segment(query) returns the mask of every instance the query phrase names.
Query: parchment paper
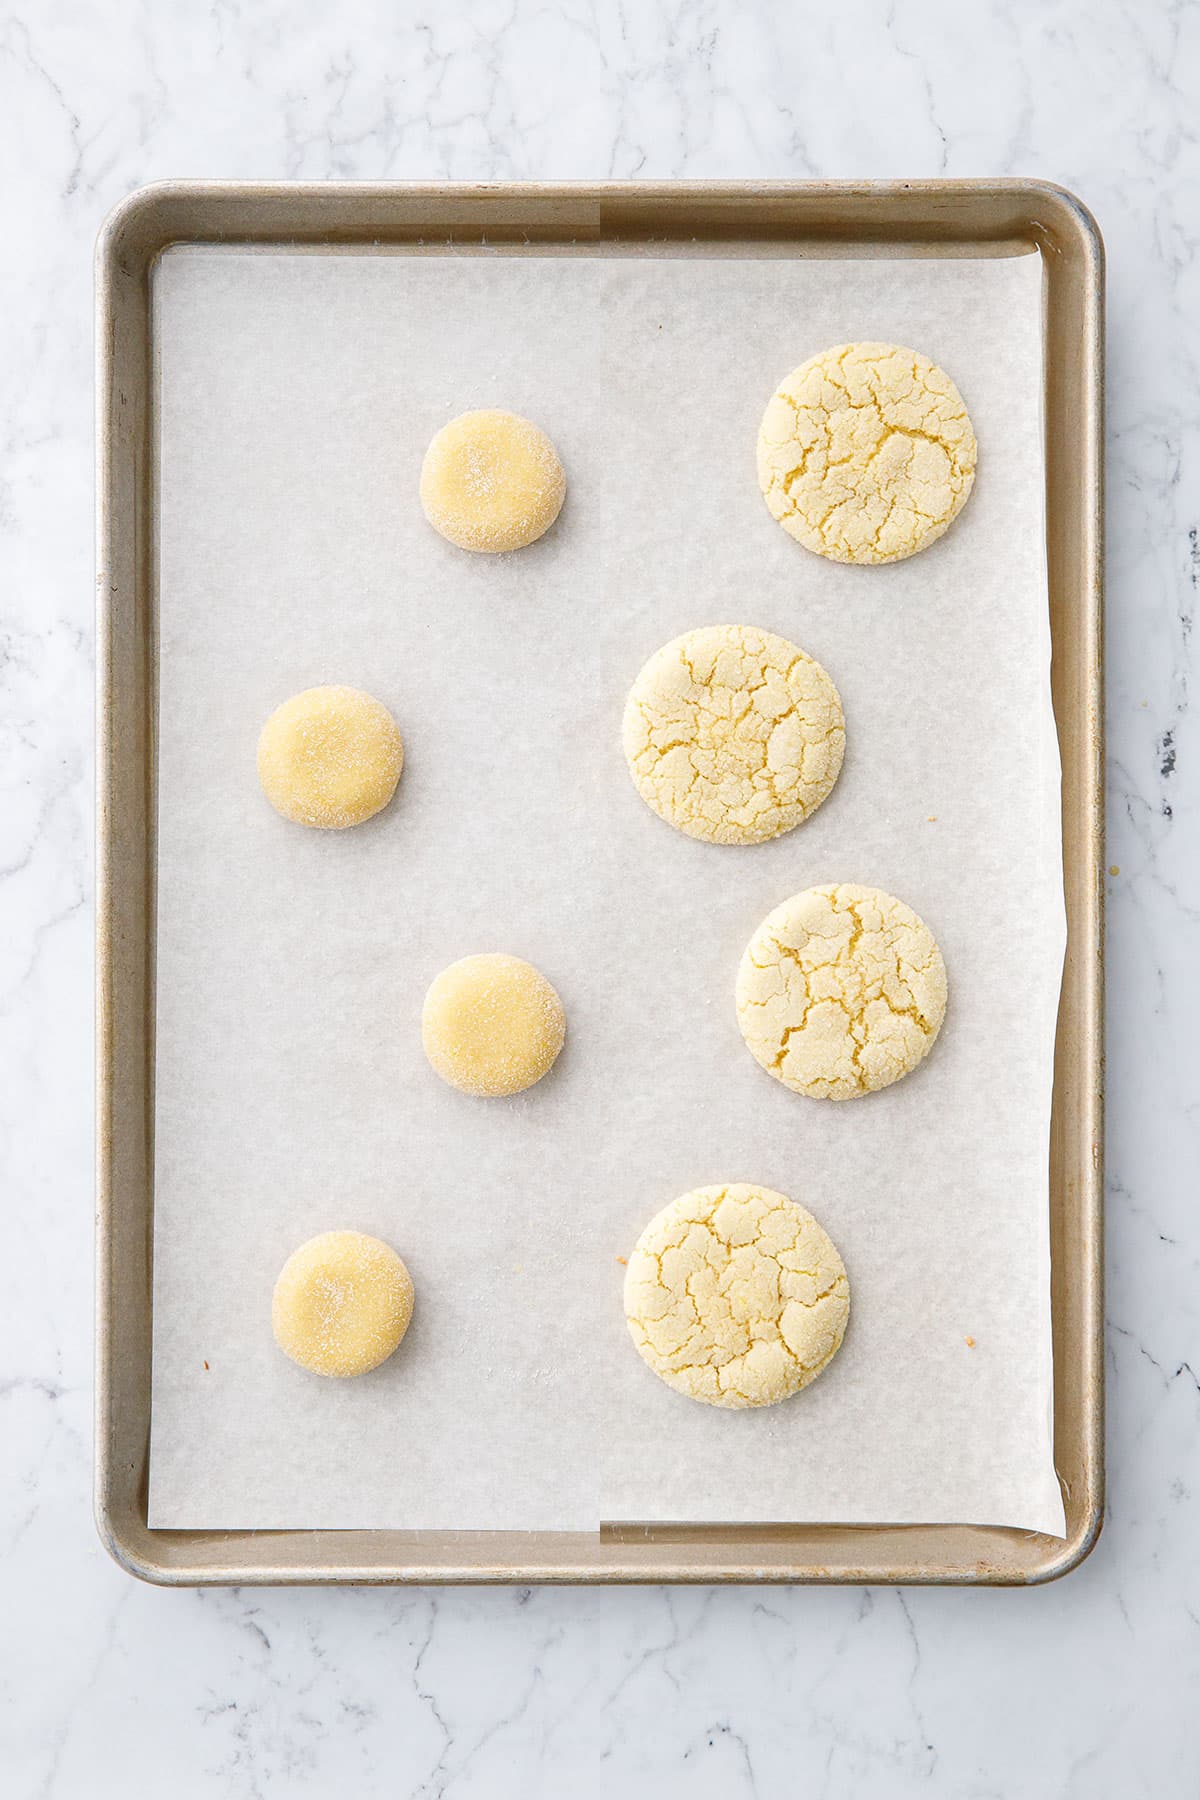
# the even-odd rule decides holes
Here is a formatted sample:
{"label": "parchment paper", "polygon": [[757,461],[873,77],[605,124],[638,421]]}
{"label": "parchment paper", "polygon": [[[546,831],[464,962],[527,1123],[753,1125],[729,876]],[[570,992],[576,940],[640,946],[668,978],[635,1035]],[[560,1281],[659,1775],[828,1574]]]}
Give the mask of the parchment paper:
{"label": "parchment paper", "polygon": [[[244,253],[170,251],[154,282],[159,360],[161,634],[154,1363],[150,1523],[159,1527],[593,1528],[603,1519],[987,1522],[1063,1532],[1052,1462],[1047,1157],[1053,1037],[1065,934],[1044,552],[1039,260],[795,260],[791,257]],[[620,1262],[653,1212],[687,1188],[720,1180],[757,1180],[810,1205],[841,1247],[852,1281],[852,1321],[842,1353],[813,1388],[782,1407],[732,1414],[686,1402],[652,1377],[625,1335]],[[778,378],[815,349],[854,337],[907,342],[944,364],[963,390],[981,443],[977,488],[958,524],[929,552],[885,570],[839,568],[804,552],[770,518],[756,488],[757,420]],[[846,703],[849,748],[838,788],[812,821],[774,844],[741,850],[696,844],[662,824],[635,796],[619,747],[623,697],[646,656],[682,629],[715,622],[754,623],[791,637],[828,666]],[[792,891],[832,879],[878,884],[910,902],[937,933],[950,974],[950,1008],[938,1045],[915,1075],[877,1096],[844,1105],[806,1102],[765,1077],[740,1042],[731,996],[738,957],[759,918]],[[261,799],[253,765],[258,728],[281,699],[319,681],[363,685],[395,710],[408,751],[397,803],[365,828],[331,835],[287,825]],[[538,546],[508,558],[473,557],[442,543],[421,517],[415,487],[428,438],[456,412],[495,403],[532,415],[560,446],[571,485],[560,523]],[[453,958],[491,948],[526,955],[556,983],[568,1008],[569,1044],[552,1076],[520,1099],[484,1103],[453,1093],[424,1064],[418,1018],[427,982]],[[313,1232],[346,1226],[378,1233],[401,1250],[418,1288],[416,1319],[397,1357],[360,1382],[325,1382],[288,1364],[270,1338],[270,1289],[287,1254]]]}

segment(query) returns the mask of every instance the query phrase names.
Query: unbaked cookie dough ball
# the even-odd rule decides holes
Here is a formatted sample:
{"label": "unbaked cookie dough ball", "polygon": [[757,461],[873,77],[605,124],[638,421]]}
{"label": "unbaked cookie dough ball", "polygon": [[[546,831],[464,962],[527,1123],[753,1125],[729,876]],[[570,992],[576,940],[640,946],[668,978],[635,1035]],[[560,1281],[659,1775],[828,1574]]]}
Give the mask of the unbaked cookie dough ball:
{"label": "unbaked cookie dough ball", "polygon": [[664,820],[689,836],[721,844],[757,844],[792,830],[813,812],[831,792],[842,764],[845,741],[843,713],[837,689],[823,667],[792,642],[766,631],[737,624],[692,630],[664,646],[646,663],[627,698],[622,739],[632,778],[642,799]]}
{"label": "unbaked cookie dough ball", "polygon": [[563,505],[566,488],[565,474],[552,441],[531,421],[508,411],[489,409],[465,413],[451,421],[435,435],[426,453],[421,471],[420,497],[427,519],[442,536],[465,550],[490,553],[509,551],[529,545],[550,529]]}
{"label": "unbaked cookie dough ball", "polygon": [[737,1020],[748,1048],[763,1068],[792,1091],[814,1098],[850,1099],[884,1088],[909,1073],[927,1055],[941,1027],[947,1003],[947,978],[943,959],[931,931],[910,907],[878,888],[841,884],[813,887],[787,899],[764,919],[745,950],[736,981]]}
{"label": "unbaked cookie dough ball", "polygon": [[292,1361],[317,1374],[344,1378],[366,1373],[390,1357],[403,1339],[411,1319],[414,1301],[413,1283],[404,1262],[386,1243],[356,1231],[332,1231],[306,1241],[288,1258],[277,1280],[272,1301],[272,1325],[277,1344]]}
{"label": "unbaked cookie dough ball", "polygon": [[629,1259],[624,1285],[624,1307],[631,1336],[643,1360],[666,1384],[690,1398],[724,1408],[758,1407],[782,1402],[809,1384],[827,1367],[843,1341],[849,1313],[849,1285],[842,1259],[825,1231],[808,1211],[778,1192],[746,1183],[703,1187],[674,1200],[647,1225]]}
{"label": "unbaked cookie dough ball", "polygon": [[333,685],[310,688],[287,700],[270,715],[261,732],[257,750],[258,775],[265,796],[279,813],[291,821],[321,829],[341,829],[362,823],[384,808],[392,800],[404,761],[403,741],[395,721],[384,705],[366,693],[348,686]]}
{"label": "unbaked cookie dough ball", "polygon": [[788,533],[812,551],[835,561],[868,565],[899,561],[927,547],[944,533],[968,499],[975,477],[977,444],[964,401],[950,377],[921,353],[895,345],[869,342],[842,345],[813,356],[786,377],[767,406],[759,431],[757,459],[759,481],[769,509]]}
{"label": "unbaked cookie dough ball", "polygon": [[540,1080],[553,1066],[565,1039],[565,1016],[561,1000],[551,983],[532,965],[513,955],[493,953],[468,956],[438,974],[426,994],[422,1012],[422,1041],[428,1061],[446,1083],[472,1096],[491,1097],[515,1095]]}

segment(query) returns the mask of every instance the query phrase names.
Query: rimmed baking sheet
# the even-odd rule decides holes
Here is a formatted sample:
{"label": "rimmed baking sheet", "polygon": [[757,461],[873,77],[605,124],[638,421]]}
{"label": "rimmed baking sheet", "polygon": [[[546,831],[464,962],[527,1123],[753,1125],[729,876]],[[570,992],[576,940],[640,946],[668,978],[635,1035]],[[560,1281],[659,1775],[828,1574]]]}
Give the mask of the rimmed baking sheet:
{"label": "rimmed baking sheet", "polygon": [[[1040,258],[810,263],[729,246],[715,257],[167,254],[155,275],[160,387],[157,1294],[150,1524],[203,1529],[307,1525],[588,1532],[601,1520],[967,1520],[1063,1530],[1051,1465],[1046,1131],[1053,1036],[1055,938],[1029,897],[1056,848],[1054,743],[1049,711],[1039,387],[1011,377],[1040,360]],[[736,1418],[738,1453],[710,1446],[712,1415],[660,1390],[623,1341],[617,1260],[649,1213],[681,1188],[715,1177],[766,1180],[814,1206],[842,1244],[855,1284],[856,1322],[835,1369],[790,1408]],[[835,570],[793,547],[761,508],[749,457],[758,410],[777,375],[821,342],[871,334],[920,344],[960,380],[982,442],[980,486],[957,528],[927,555],[886,571]],[[638,805],[621,764],[615,729],[625,688],[643,657],[677,629],[738,617],[791,635],[828,664],[845,696],[852,749],[836,795],[802,831],[761,850],[722,852],[672,835]],[[952,973],[952,1015],[928,1066],[890,1093],[847,1108],[808,1106],[766,1081],[743,1052],[726,997],[740,945],[762,911],[795,887],[830,878],[871,879],[906,895],[938,930]],[[428,1323],[352,1415],[290,1390],[254,1301],[293,1241],[328,1223],[329,1194],[351,1190],[355,1216],[413,1256]],[[411,754],[396,814],[336,843],[290,831],[261,808],[246,750],[271,703],[313,679],[356,679],[396,705]],[[560,982],[573,1024],[564,1067],[500,1118],[440,1089],[421,1061],[414,1019],[429,974],[500,934]],[[568,464],[572,494],[559,528],[535,551],[497,563],[455,554],[429,533],[412,500],[415,467],[432,428],[473,401],[518,404],[551,428]],[[1026,1088],[979,1085],[1024,1030]],[[962,1460],[973,1473],[934,1500],[920,1471]],[[956,1103],[989,1099],[942,1162]],[[993,1282],[1016,1231],[1029,1282]],[[1015,917],[1029,922],[1033,952],[998,952]],[[430,1457],[427,1489],[409,1474],[416,1442]],[[460,1401],[482,1376],[489,1404],[468,1415]],[[873,1417],[871,1369],[895,1383]],[[1025,1360],[1019,1399],[995,1377]],[[463,366],[441,377],[449,328]],[[1015,778],[987,788],[993,755]],[[936,739],[912,725],[944,708]],[[921,1359],[930,1327],[949,1354]],[[280,1511],[280,1483],[306,1510]],[[973,653],[986,681],[963,683]]]}

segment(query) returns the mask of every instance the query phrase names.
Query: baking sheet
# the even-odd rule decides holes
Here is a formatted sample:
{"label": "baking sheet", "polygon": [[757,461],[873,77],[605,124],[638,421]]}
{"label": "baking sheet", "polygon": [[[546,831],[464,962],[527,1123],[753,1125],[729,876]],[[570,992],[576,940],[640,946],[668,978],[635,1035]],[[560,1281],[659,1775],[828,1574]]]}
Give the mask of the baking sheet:
{"label": "baking sheet", "polygon": [[[155,276],[161,460],[157,1080],[151,1526],[591,1529],[604,1519],[958,1521],[1064,1530],[1051,1452],[1047,1149],[1054,1023],[1063,944],[1057,754],[1050,709],[1042,493],[1039,259],[797,262],[789,258],[250,253],[169,251]],[[786,1407],[735,1415],[689,1405],[653,1379],[625,1339],[618,1260],[659,1205],[700,1182],[742,1179],[774,1185],[812,1207],[838,1241],[851,1275],[854,1315],[843,1351],[820,1383]],[[885,571],[840,569],[805,554],[770,520],[753,480],[753,441],[761,409],[779,375],[821,345],[864,335],[913,343],[949,368],[965,394],[981,444],[980,479],[961,521],[931,552]],[[848,753],[839,788],[810,823],[771,846],[718,850],[671,833],[633,794],[618,746],[623,696],[645,655],[688,626],[731,619],[788,634],[827,664],[847,705]],[[840,1108],[804,1102],[766,1079],[741,1046],[731,1003],[736,959],[761,914],[799,886],[836,879],[877,882],[914,904],[939,935],[952,983],[947,1026],[920,1072],[882,1095]],[[291,691],[327,679],[368,686],[396,711],[409,753],[397,805],[365,828],[333,837],[289,828],[258,796],[252,754],[261,719]],[[515,1101],[483,1105],[446,1090],[423,1063],[417,1021],[427,981],[453,957],[491,947],[525,954],[554,979],[569,1009],[569,1046],[550,1079]],[[556,438],[572,485],[559,526],[514,558],[470,558],[435,538],[414,499],[424,444],[448,416],[487,403],[529,412]],[[378,1231],[404,1253],[419,1288],[416,1320],[397,1358],[360,1383],[326,1384],[286,1364],[269,1337],[269,1289],[294,1244],[333,1225]]]}

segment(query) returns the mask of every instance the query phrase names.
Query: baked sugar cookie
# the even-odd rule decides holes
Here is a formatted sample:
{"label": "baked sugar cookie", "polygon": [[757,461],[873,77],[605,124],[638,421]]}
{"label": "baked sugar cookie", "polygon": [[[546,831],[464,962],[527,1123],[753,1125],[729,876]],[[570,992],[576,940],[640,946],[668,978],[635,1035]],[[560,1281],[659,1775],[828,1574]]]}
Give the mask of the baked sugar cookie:
{"label": "baked sugar cookie", "polygon": [[849,1286],[844,1265],[830,1238],[808,1211],[776,1191],[747,1184],[702,1187],[670,1203],[647,1225],[630,1257],[624,1284],[624,1307],[631,1336],[642,1358],[665,1383],[690,1398],[725,1408],[759,1407],[784,1401],[814,1380],[830,1362],[843,1341],[849,1310]]}
{"label": "baked sugar cookie", "polygon": [[428,520],[441,535],[459,547],[475,552],[496,553],[524,547],[542,536],[556,520],[565,496],[567,481],[552,440],[529,420],[502,409],[467,412],[445,425],[434,437],[425,455],[420,478],[420,499]]}
{"label": "baked sugar cookie", "polygon": [[838,690],[822,666],[794,644],[767,631],[733,624],[692,630],[664,646],[645,664],[626,700],[622,741],[633,780],[643,799],[661,818],[692,837],[723,844],[756,844],[789,832],[821,804],[836,783],[846,742]]}
{"label": "baked sugar cookie", "polygon": [[385,807],[393,796],[402,770],[404,752],[400,731],[386,706],[366,693],[348,686],[320,686],[299,693],[272,712],[262,730],[257,747],[258,776],[265,796],[280,814],[292,821],[320,829],[343,829],[366,821]]}
{"label": "baked sugar cookie", "polygon": [[747,946],[737,975],[736,1014],[746,1044],[762,1068],[793,1091],[814,1098],[849,1099],[881,1089],[909,1073],[929,1051],[941,1026],[948,998],[944,961],[930,930],[906,904],[879,889],[842,883],[810,888],[789,898],[767,915]]}
{"label": "baked sugar cookie", "polygon": [[277,1344],[292,1361],[317,1374],[344,1378],[367,1373],[391,1356],[406,1333],[415,1303],[412,1279],[402,1259],[384,1241],[355,1231],[332,1231],[306,1241],[287,1259],[275,1285],[272,1306],[272,1325]]}
{"label": "baked sugar cookie", "polygon": [[835,561],[869,565],[899,561],[927,547],[943,534],[968,499],[975,477],[976,441],[964,401],[949,376],[919,352],[895,345],[869,342],[840,345],[812,357],[786,377],[767,406],[759,431],[757,459],[759,481],[769,509],[788,533],[812,551]]}
{"label": "baked sugar cookie", "polygon": [[422,1010],[422,1042],[429,1062],[442,1080],[468,1094],[483,1097],[511,1096],[533,1085],[551,1069],[565,1041],[565,1016],[561,1000],[550,982],[534,967],[516,956],[492,953],[468,956],[443,970],[429,987]]}

